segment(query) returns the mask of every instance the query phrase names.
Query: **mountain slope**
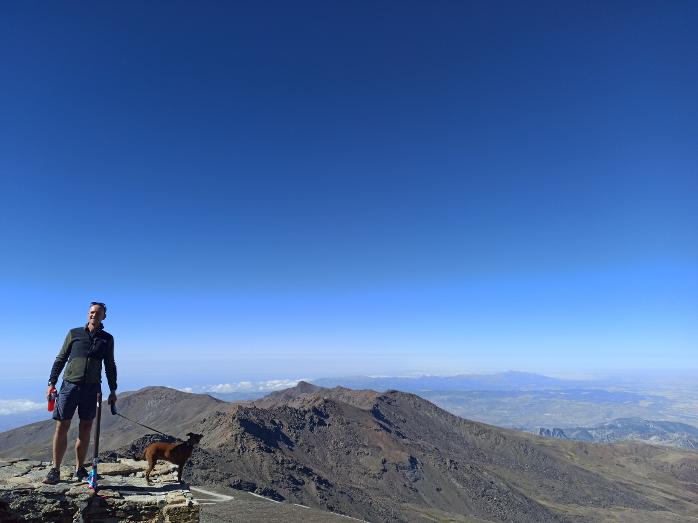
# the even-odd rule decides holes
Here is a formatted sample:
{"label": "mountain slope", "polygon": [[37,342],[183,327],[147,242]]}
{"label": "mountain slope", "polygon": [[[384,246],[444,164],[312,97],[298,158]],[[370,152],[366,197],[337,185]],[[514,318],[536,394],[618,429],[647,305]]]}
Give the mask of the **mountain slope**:
{"label": "mountain slope", "polygon": [[[147,387],[134,392],[127,392],[118,396],[117,409],[120,414],[171,435],[181,437],[195,427],[202,418],[215,411],[229,409],[227,403],[204,394],[191,394],[164,387]],[[5,458],[20,457],[43,460],[51,460],[51,443],[55,425],[53,420],[49,419],[0,433],[0,456]],[[118,416],[111,415],[109,406],[104,402],[102,414],[100,449],[118,448],[151,431]],[[78,419],[76,414],[73,420],[69,434],[69,441],[74,441],[77,435]],[[70,463],[74,460],[71,448],[65,457]]]}

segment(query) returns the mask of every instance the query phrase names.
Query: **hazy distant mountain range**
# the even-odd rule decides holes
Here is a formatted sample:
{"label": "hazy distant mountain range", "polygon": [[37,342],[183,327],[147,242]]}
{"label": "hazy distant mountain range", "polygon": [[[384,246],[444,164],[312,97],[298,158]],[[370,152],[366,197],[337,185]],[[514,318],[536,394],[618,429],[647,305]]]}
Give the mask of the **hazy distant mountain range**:
{"label": "hazy distant mountain range", "polygon": [[673,422],[645,420],[640,418],[622,418],[612,422],[599,424],[593,427],[556,428],[550,429],[542,428],[538,431],[540,436],[606,443],[624,440],[637,440],[657,444],[686,448],[694,450],[698,449],[698,428],[685,424]]}
{"label": "hazy distant mountain range", "polygon": [[[521,372],[507,372],[488,375],[381,377],[360,376],[316,379],[311,383],[325,387],[340,386],[353,389],[368,389],[380,391],[397,390],[415,393],[456,415],[502,427],[537,432],[540,427],[587,427],[621,418],[633,417],[651,420],[664,420],[698,426],[698,381],[690,376],[670,376],[656,375],[632,377],[625,376],[591,380],[568,380]],[[245,390],[241,390],[240,384],[223,384],[210,387],[205,391],[216,397],[229,401],[258,399],[269,391],[251,391],[247,382]]]}
{"label": "hazy distant mountain range", "polygon": [[565,380],[532,373],[510,371],[502,373],[490,374],[472,374],[449,376],[431,376],[427,375],[407,377],[373,376],[357,376],[334,378],[325,378],[312,380],[313,384],[325,387],[341,386],[354,389],[368,388],[376,390],[429,391],[467,391],[471,390],[486,391],[520,391],[550,389],[590,388],[597,385],[601,386],[605,382],[598,380]]}
{"label": "hazy distant mountain range", "polygon": [[[539,437],[535,435],[503,429],[459,418],[415,395],[403,392],[322,388],[302,382],[297,387],[271,394],[255,402],[226,403],[206,395],[188,393],[160,387],[151,387],[120,397],[120,413],[176,436],[191,431],[203,433],[202,448],[196,451],[184,475],[189,481],[204,485],[230,486],[290,502],[330,510],[370,521],[513,521],[527,522],[628,521],[691,521],[698,512],[694,489],[698,481],[698,453],[638,443],[604,445]],[[47,460],[53,424],[50,419],[0,434],[0,457],[24,456]],[[126,454],[136,451],[134,443],[148,431],[107,413],[103,420],[101,446]]]}

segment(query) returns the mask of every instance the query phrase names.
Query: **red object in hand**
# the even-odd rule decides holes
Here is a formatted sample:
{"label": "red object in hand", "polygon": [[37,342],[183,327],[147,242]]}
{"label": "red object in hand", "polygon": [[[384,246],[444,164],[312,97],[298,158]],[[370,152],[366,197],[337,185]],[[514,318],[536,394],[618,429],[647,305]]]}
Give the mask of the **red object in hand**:
{"label": "red object in hand", "polygon": [[55,401],[57,396],[57,392],[55,387],[52,387],[49,393],[48,404],[48,410],[49,412],[53,412],[55,405]]}

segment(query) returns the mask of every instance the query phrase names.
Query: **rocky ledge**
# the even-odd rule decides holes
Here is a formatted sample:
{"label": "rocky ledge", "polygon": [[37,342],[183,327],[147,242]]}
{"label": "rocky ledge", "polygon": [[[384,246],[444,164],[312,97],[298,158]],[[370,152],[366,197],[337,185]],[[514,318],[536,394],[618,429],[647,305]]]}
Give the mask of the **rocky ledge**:
{"label": "rocky ledge", "polygon": [[49,469],[49,463],[23,459],[0,461],[0,522],[67,522],[115,523],[119,521],[130,521],[168,523],[190,523],[199,521],[199,505],[192,497],[187,485],[178,483],[176,479],[176,467],[166,463],[160,463],[151,475],[151,486],[145,482],[144,473],[147,463],[124,458],[115,463],[99,463],[99,486],[97,494],[83,482],[72,479],[72,468],[61,467],[61,482],[55,485],[44,485],[42,481]]}

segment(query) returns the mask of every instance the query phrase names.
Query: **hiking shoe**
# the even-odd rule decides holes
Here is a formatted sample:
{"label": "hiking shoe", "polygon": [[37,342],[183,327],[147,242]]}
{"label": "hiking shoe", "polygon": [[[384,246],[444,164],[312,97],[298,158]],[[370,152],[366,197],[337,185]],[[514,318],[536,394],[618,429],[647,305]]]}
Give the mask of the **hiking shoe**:
{"label": "hiking shoe", "polygon": [[84,466],[81,466],[75,471],[74,476],[77,481],[83,481],[88,477],[88,473]]}
{"label": "hiking shoe", "polygon": [[60,473],[59,469],[54,467],[49,470],[46,477],[42,482],[49,485],[54,485],[60,482]]}

